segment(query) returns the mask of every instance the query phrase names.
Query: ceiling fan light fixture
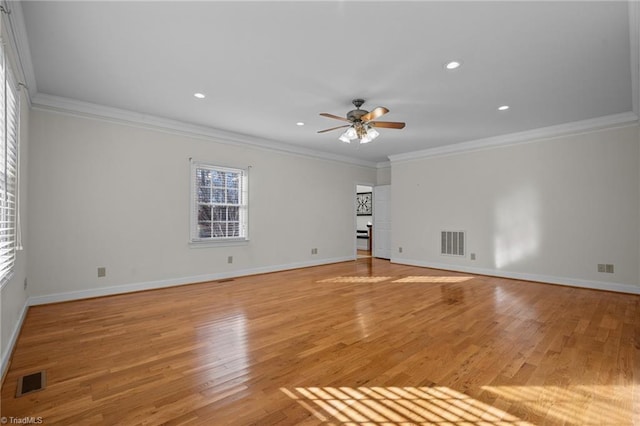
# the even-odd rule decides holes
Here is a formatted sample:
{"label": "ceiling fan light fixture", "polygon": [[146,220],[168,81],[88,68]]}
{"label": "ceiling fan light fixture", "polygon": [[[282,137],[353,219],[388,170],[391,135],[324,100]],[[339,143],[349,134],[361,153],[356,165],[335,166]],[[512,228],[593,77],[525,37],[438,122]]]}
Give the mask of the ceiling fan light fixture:
{"label": "ceiling fan light fixture", "polygon": [[345,131],[344,135],[350,140],[356,139],[358,136],[356,130],[353,126],[351,126]]}
{"label": "ceiling fan light fixture", "polygon": [[348,143],[352,140],[357,138],[358,137],[356,131],[353,126],[351,126],[338,138],[343,142]]}
{"label": "ceiling fan light fixture", "polygon": [[339,140],[346,143],[350,143],[351,139],[346,135],[347,133],[348,132],[344,132],[339,138]]}
{"label": "ceiling fan light fixture", "polygon": [[361,144],[368,143],[372,141],[379,136],[379,132],[373,128],[372,127],[368,127],[366,131],[362,137],[360,138],[360,142]]}

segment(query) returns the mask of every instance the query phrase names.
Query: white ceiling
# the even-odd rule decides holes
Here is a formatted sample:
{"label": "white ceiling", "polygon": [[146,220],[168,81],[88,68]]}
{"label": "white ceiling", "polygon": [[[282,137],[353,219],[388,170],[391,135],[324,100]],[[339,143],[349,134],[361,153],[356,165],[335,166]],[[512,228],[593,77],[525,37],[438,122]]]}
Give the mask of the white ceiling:
{"label": "white ceiling", "polygon": [[[246,139],[281,147],[287,145],[375,163],[386,161],[388,156],[632,111],[637,62],[634,58],[634,29],[630,37],[629,3],[625,1],[518,2],[344,1],[185,2],[181,1],[97,2],[22,1],[25,33],[22,57],[32,102],[51,105],[84,102],[138,113],[138,117],[156,117],[241,134]],[[317,130],[338,126],[341,122],[318,116],[321,111],[343,116],[351,107],[352,98],[366,98],[365,110],[384,105],[392,111],[381,120],[407,122],[404,130],[382,129],[380,138],[365,146],[338,142],[339,131],[317,134]],[[462,60],[462,67],[452,72],[444,69],[449,60]],[[204,100],[193,98],[195,91],[207,94]],[[504,113],[496,109],[503,103],[512,107]],[[24,52],[28,40],[29,59]]]}

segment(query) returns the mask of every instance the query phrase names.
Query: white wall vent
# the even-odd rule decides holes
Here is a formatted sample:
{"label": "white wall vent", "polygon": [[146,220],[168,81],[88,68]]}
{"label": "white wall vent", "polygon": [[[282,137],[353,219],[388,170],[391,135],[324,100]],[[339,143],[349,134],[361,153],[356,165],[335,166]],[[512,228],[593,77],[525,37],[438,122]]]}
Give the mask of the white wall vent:
{"label": "white wall vent", "polygon": [[441,231],[441,255],[464,256],[465,254],[465,231]]}

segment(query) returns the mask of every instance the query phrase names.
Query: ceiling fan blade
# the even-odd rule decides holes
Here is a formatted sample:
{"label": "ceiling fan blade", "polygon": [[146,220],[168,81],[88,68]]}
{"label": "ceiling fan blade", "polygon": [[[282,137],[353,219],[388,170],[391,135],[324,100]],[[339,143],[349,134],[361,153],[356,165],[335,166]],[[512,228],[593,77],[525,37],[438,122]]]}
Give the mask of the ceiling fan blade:
{"label": "ceiling fan blade", "polygon": [[322,133],[338,129],[343,128],[350,127],[350,125],[344,125],[336,127],[335,127],[318,131],[316,132],[318,133]]}
{"label": "ceiling fan blade", "polygon": [[407,125],[403,122],[396,122],[378,121],[368,122],[367,124],[373,127],[385,128],[402,129]]}
{"label": "ceiling fan blade", "polygon": [[346,118],[342,117],[327,113],[321,113],[318,115],[323,116],[329,118],[331,118],[343,121],[349,122],[351,121]]}
{"label": "ceiling fan blade", "polygon": [[362,116],[361,119],[362,121],[367,122],[375,119],[389,112],[388,108],[382,107],[377,107],[370,112]]}

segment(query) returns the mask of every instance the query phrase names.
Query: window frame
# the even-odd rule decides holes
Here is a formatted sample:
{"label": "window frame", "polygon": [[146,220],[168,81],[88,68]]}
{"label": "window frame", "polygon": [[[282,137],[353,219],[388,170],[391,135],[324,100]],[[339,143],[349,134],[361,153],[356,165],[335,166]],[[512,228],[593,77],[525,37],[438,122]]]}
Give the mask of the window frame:
{"label": "window frame", "polygon": [[0,102],[1,106],[0,115],[0,169],[0,288],[3,288],[13,277],[15,270],[16,253],[20,249],[19,230],[19,179],[20,119],[20,97],[19,88],[12,71],[5,47],[0,36]]}
{"label": "window frame", "polygon": [[[233,245],[243,245],[249,241],[249,206],[248,200],[249,168],[222,166],[212,163],[192,160],[190,174],[190,217],[189,244],[193,247],[199,247]],[[199,199],[199,186],[196,178],[198,170],[208,170],[213,172],[238,174],[238,203],[218,202],[211,201],[206,203],[202,203]],[[199,235],[199,227],[202,222],[199,218],[200,206],[206,204],[223,208],[238,207],[238,236],[217,236],[203,237]],[[225,181],[225,186],[216,186],[212,183],[207,189],[220,190],[228,195],[228,191],[233,190],[233,187],[227,186]],[[227,219],[219,222],[228,224],[234,222]],[[213,221],[213,211],[210,219],[212,223],[219,221]]]}

